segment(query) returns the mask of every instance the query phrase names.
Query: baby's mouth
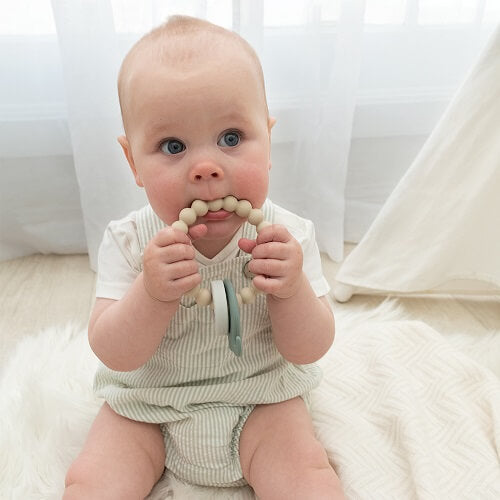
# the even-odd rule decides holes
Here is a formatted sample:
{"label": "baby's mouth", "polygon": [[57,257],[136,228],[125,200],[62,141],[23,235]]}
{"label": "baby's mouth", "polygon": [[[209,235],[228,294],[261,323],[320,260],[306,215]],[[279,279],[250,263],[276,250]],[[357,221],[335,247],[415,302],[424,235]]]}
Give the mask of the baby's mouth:
{"label": "baby's mouth", "polygon": [[217,214],[221,214],[220,217],[224,216],[228,216],[233,213],[241,217],[247,218],[253,207],[248,200],[238,200],[235,196],[229,195],[225,197],[207,201],[197,199],[192,202],[190,207],[182,210],[179,215],[179,219],[185,221],[187,224],[192,223],[196,220],[194,217],[204,217],[211,218]]}
{"label": "baby's mouth", "polygon": [[208,221],[220,221],[225,220],[233,215],[233,213],[225,210],[221,209],[216,211],[211,211],[209,210],[203,217],[203,221],[207,222]]}
{"label": "baby's mouth", "polygon": [[239,200],[235,197],[230,195],[223,198],[207,201],[197,199],[192,202],[190,207],[182,209],[179,214],[179,220],[174,222],[171,227],[181,230],[187,234],[189,226],[193,225],[198,217],[203,217],[208,221],[224,220],[230,217],[234,212],[238,216],[249,220],[250,223],[256,225],[263,221],[263,215],[261,209],[254,209],[248,200]]}

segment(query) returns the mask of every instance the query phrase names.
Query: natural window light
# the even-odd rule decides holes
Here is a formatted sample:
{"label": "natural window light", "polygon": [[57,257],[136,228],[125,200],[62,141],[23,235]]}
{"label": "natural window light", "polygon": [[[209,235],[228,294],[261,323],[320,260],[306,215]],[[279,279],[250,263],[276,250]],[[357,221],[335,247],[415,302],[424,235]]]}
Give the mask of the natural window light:
{"label": "natural window light", "polygon": [[[427,26],[481,23],[494,24],[500,21],[500,0],[366,0],[365,21],[368,25],[400,25],[407,24]],[[167,2],[144,2],[137,0],[110,0],[117,32],[122,33],[141,33],[150,26],[172,14],[177,13],[203,17],[229,28],[233,26],[233,12],[241,3],[237,0],[206,0],[202,2],[188,3],[181,0],[171,0]],[[50,0],[21,0],[11,1],[5,0],[0,3],[0,35],[43,35],[56,33]],[[267,27],[294,26],[303,24],[311,14],[311,0],[268,0],[262,3],[263,24]],[[321,21],[328,24],[335,23],[339,18],[342,0],[315,0],[313,11]]]}
{"label": "natural window light", "polygon": [[55,34],[56,30],[50,0],[19,0],[11,1],[5,0],[0,3],[0,35],[30,35]]}

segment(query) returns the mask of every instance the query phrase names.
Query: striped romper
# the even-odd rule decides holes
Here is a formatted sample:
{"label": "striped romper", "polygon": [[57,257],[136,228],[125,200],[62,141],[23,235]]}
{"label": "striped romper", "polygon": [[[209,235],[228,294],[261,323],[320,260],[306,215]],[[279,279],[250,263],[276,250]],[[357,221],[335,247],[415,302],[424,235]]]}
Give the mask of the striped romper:
{"label": "striped romper", "polygon": [[[295,365],[283,359],[272,341],[271,324],[266,305],[266,296],[259,293],[254,304],[242,305],[240,309],[242,336],[242,356],[238,357],[229,349],[227,335],[216,334],[213,313],[210,307],[198,307],[192,298],[183,297],[159,347],[150,360],[137,370],[130,372],[112,371],[101,363],[96,374],[94,386],[97,395],[104,398],[115,412],[133,420],[161,424],[166,450],[166,467],[180,479],[193,484],[212,486],[233,486],[245,484],[239,460],[239,436],[246,419],[257,404],[275,403],[305,395],[319,383],[321,371],[314,365]],[[200,266],[203,287],[210,288],[211,280],[229,278],[237,292],[251,282],[243,273],[243,267],[250,259],[249,255],[240,250],[236,258],[206,266]],[[149,205],[137,212],[136,221],[141,253],[149,241],[165,225],[154,213]],[[266,221],[274,222],[274,205],[267,200],[263,208]],[[243,228],[243,237],[256,239],[255,227],[246,222]]]}

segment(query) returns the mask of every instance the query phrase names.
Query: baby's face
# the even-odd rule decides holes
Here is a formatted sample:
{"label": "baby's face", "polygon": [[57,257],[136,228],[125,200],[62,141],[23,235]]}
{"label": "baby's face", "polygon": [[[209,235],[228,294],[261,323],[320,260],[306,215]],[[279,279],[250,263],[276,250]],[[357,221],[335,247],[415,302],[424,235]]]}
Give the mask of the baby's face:
{"label": "baby's face", "polygon": [[[257,72],[248,56],[229,46],[222,61],[217,57],[204,59],[193,65],[180,64],[173,68],[160,65],[144,64],[130,86],[127,135],[128,155],[137,183],[145,188],[150,203],[162,220],[168,224],[177,220],[181,210],[197,199],[211,201],[230,195],[249,201],[255,209],[261,207],[267,196],[270,164],[270,129],[273,123],[268,117],[263,90]],[[194,244],[203,252],[203,240],[218,240],[222,249],[244,221],[234,213],[211,212],[195,221],[208,227],[208,235]]]}

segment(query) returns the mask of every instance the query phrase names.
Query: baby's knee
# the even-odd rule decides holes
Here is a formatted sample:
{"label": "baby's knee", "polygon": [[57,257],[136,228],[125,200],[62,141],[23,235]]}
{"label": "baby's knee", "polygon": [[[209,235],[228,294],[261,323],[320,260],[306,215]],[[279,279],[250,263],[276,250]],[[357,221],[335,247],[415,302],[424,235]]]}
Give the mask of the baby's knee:
{"label": "baby's knee", "polygon": [[313,440],[302,448],[302,458],[296,466],[295,472],[295,481],[290,481],[290,484],[294,484],[294,495],[299,491],[304,491],[305,494],[316,500],[327,499],[332,499],[339,500],[344,498],[341,485],[337,475],[329,462],[326,452],[322,446],[317,440]]}
{"label": "baby's knee", "polygon": [[65,500],[71,500],[81,498],[85,498],[85,495],[91,493],[93,489],[91,483],[93,480],[90,469],[86,463],[78,457],[71,465],[66,474],[65,481],[65,490],[63,498]]}
{"label": "baby's knee", "polygon": [[298,448],[298,453],[300,454],[300,458],[296,463],[302,470],[307,469],[325,469],[330,467],[328,456],[324,448],[316,438],[314,438],[303,442]]}
{"label": "baby's knee", "polygon": [[121,499],[132,498],[129,491],[127,492],[122,483],[118,484],[112,481],[106,481],[106,476],[103,472],[102,468],[97,467],[95,463],[80,456],[71,465],[66,474],[63,500],[90,499],[96,500],[105,499]]}
{"label": "baby's knee", "polygon": [[130,474],[130,470],[121,466],[120,457],[114,462],[107,460],[103,462],[104,457],[83,452],[72,464],[66,473],[64,500],[83,499],[102,500],[135,500],[139,498],[145,498],[161,475],[160,471],[154,471],[155,476],[153,478],[153,471],[146,468],[141,468],[137,462],[135,469],[141,471],[137,474]]}
{"label": "baby's knee", "polygon": [[65,483],[65,491],[63,499],[66,500],[89,498],[94,498],[98,499],[103,497],[103,491],[104,485],[100,484],[102,476],[102,472],[97,471],[95,465],[90,460],[86,460],[84,457],[80,456],[72,463],[66,474]]}
{"label": "baby's knee", "polygon": [[[343,490],[339,479],[333,469],[329,466],[318,468],[308,468],[303,471],[301,476],[299,476],[300,486],[297,488],[303,490],[304,498],[313,498],[316,500],[344,500]],[[298,492],[295,489],[295,494]]]}

